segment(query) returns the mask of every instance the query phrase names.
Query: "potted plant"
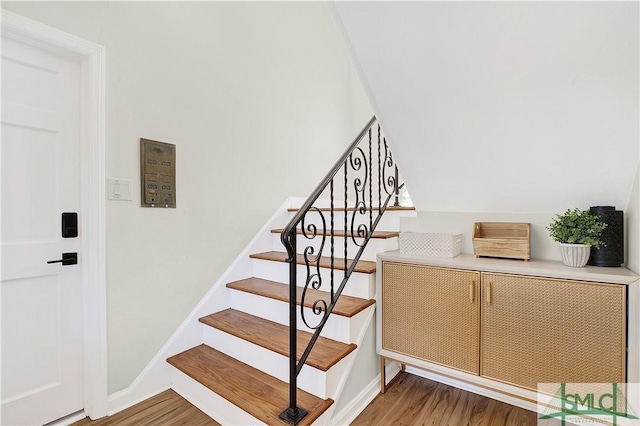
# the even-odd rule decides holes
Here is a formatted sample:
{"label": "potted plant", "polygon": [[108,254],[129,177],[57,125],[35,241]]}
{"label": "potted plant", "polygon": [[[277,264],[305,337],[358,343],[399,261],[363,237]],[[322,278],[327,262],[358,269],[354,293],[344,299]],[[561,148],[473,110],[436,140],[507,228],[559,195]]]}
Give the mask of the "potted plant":
{"label": "potted plant", "polygon": [[569,209],[562,214],[557,214],[553,220],[547,228],[552,239],[560,243],[561,253],[562,258],[565,265],[573,267],[581,267],[585,266],[589,258],[591,247],[598,249],[606,244],[599,238],[607,224],[601,222],[598,216],[592,214],[588,211],[584,211],[577,208],[574,209]]}

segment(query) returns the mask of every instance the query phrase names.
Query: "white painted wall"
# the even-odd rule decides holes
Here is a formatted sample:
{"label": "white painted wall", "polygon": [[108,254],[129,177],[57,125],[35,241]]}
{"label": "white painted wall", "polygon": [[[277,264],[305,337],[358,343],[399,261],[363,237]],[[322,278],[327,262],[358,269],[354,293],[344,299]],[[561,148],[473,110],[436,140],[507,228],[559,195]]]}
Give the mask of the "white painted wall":
{"label": "white painted wall", "polygon": [[638,2],[334,2],[332,6],[372,106],[384,126],[416,207],[426,211],[535,213],[560,212],[568,208],[600,205],[627,206],[637,164],[639,131]]}
{"label": "white painted wall", "polygon": [[356,72],[352,69],[350,77],[350,83],[349,87],[350,93],[350,106],[349,104],[352,127],[351,131],[355,136],[361,131],[364,126],[371,118],[374,114],[360,81]]}
{"label": "white painted wall", "polygon": [[[350,97],[354,82],[347,56],[325,8],[320,3],[242,2],[2,2],[2,7],[106,46],[107,57],[107,176],[134,180],[134,201],[109,201],[107,205],[108,353],[110,394],[127,387],[276,208],[289,196],[307,196],[354,136],[351,129],[365,123],[353,124]],[[141,137],[173,143],[177,145],[177,209],[141,209],[139,197],[139,141]]]}

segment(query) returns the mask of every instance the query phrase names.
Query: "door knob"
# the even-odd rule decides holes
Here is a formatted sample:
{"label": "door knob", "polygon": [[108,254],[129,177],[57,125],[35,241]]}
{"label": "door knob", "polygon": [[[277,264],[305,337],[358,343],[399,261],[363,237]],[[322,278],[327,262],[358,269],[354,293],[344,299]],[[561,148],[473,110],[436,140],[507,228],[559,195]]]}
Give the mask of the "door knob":
{"label": "door knob", "polygon": [[62,259],[57,260],[47,261],[47,264],[60,263],[64,266],[73,265],[77,264],[77,254],[78,253],[75,252],[71,253],[63,253],[62,255]]}

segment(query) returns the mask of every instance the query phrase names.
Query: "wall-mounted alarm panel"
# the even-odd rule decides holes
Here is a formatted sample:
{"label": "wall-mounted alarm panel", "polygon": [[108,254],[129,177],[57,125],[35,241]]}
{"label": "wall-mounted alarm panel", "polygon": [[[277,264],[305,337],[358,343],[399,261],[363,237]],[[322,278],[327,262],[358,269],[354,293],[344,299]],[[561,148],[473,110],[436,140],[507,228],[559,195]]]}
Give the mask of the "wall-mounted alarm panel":
{"label": "wall-mounted alarm panel", "polygon": [[165,143],[141,138],[140,143],[141,173],[141,207],[176,208],[176,168],[175,164],[176,154],[176,148],[174,144]]}

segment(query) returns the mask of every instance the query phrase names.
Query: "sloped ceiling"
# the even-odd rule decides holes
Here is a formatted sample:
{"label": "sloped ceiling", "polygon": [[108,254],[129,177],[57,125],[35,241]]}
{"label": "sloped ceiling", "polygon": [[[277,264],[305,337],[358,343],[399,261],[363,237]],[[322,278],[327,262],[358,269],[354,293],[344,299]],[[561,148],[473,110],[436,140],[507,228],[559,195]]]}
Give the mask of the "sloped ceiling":
{"label": "sloped ceiling", "polygon": [[555,212],[568,208],[607,204],[626,209],[639,157],[639,37],[638,2],[333,2],[330,7],[375,112],[383,125],[414,203],[420,211]]}

